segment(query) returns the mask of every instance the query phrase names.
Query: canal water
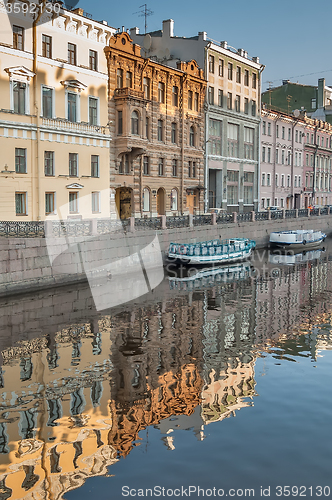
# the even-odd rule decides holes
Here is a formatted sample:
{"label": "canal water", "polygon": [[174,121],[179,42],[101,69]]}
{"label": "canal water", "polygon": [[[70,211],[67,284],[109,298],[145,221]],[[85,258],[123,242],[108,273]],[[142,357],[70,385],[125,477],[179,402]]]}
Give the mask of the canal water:
{"label": "canal water", "polygon": [[99,499],[192,497],[324,497],[332,497],[332,438],[332,242],[328,241],[324,249],[297,255],[271,255],[266,251],[256,251],[250,263],[239,264],[223,270],[193,274],[170,267],[161,285],[149,294],[120,308],[101,312],[96,312],[87,284],[4,300],[0,303],[2,366],[0,384],[0,499]]}

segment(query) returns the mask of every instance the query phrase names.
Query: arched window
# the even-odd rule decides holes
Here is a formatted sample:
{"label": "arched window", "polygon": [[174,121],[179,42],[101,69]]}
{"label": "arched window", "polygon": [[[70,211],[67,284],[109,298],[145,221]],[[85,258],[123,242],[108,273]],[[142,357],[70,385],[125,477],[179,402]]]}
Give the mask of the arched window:
{"label": "arched window", "polygon": [[195,133],[194,128],[195,127],[191,126],[189,132],[189,145],[193,147],[195,146]]}
{"label": "arched window", "polygon": [[144,188],[143,191],[143,211],[146,212],[150,211],[150,192],[148,188]]}
{"label": "arched window", "polygon": [[171,205],[170,209],[174,211],[178,210],[178,192],[175,188],[171,190]]}
{"label": "arched window", "polygon": [[131,117],[131,133],[134,135],[138,135],[139,129],[139,116],[137,111],[133,111]]}

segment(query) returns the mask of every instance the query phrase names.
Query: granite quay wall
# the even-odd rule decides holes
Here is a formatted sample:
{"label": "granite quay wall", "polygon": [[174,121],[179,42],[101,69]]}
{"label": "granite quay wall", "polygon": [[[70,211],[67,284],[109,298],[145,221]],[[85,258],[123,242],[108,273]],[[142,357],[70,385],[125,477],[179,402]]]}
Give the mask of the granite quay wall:
{"label": "granite quay wall", "polygon": [[[238,214],[225,214],[231,216],[232,222],[224,221],[218,224],[216,214],[197,218],[189,217],[189,226],[177,227],[167,227],[166,217],[160,217],[160,229],[149,228],[147,220],[145,226],[136,231],[134,221],[130,220],[126,230],[119,230],[102,234],[87,233],[80,236],[55,235],[51,230],[45,237],[0,237],[0,296],[26,293],[36,290],[86,281],[86,270],[101,269],[111,262],[115,262],[145,248],[157,235],[163,256],[171,242],[196,242],[218,238],[246,237],[255,240],[259,249],[268,246],[270,232],[297,229],[311,229],[322,230],[329,235],[332,231],[332,214],[314,216],[286,217],[284,213],[274,219],[256,220],[255,213],[245,214],[246,220],[238,221]],[[186,222],[181,216],[173,225]],[[123,264],[123,272],[128,271]]]}

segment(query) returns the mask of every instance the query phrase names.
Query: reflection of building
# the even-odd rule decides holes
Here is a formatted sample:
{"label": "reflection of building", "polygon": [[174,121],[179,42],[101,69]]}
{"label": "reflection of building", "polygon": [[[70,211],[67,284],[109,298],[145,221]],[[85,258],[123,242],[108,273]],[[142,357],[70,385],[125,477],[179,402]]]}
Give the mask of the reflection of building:
{"label": "reflection of building", "polygon": [[206,83],[203,78],[203,71],[198,68],[196,61],[178,62],[175,69],[145,58],[141,56],[141,48],[133,43],[126,31],[112,36],[105,50],[107,59],[109,80],[109,118],[112,123],[113,138],[111,152],[111,186],[115,191],[115,199],[121,219],[132,215],[157,215],[199,211],[203,209],[203,196],[200,190],[204,187],[203,163],[204,120],[202,110],[204,99]]}
{"label": "reflection of building", "polygon": [[[101,191],[109,186],[109,148],[110,140],[107,111],[107,68],[103,48],[115,30],[103,23],[91,20],[85,16],[82,9],[71,11],[66,10],[52,21],[42,19],[43,23],[32,30],[33,20],[26,11],[10,15],[10,22],[5,11],[6,2],[0,5],[1,31],[0,53],[1,57],[0,86],[0,132],[1,158],[0,175],[2,190],[0,220],[23,221],[44,220],[46,215],[52,215],[61,206],[70,203],[64,217],[79,217],[83,209],[88,217],[101,211]],[[83,207],[78,203],[81,196],[89,196]]]}
{"label": "reflection of building", "polygon": [[249,58],[247,52],[243,49],[236,50],[224,41],[219,43],[208,38],[206,32],[199,32],[197,36],[183,37],[174,35],[174,21],[171,19],[163,21],[163,29],[146,35],[138,33],[138,28],[134,28],[130,32],[134,42],[144,46],[145,57],[153,57],[164,64],[175,66],[177,60],[186,60],[195,59],[200,67],[204,68],[205,74],[208,84],[206,103],[206,138],[207,142],[206,173],[210,207],[221,207],[230,211],[248,211],[257,209],[258,199],[258,188],[260,101],[260,85],[261,73],[264,68],[259,62],[259,57]]}

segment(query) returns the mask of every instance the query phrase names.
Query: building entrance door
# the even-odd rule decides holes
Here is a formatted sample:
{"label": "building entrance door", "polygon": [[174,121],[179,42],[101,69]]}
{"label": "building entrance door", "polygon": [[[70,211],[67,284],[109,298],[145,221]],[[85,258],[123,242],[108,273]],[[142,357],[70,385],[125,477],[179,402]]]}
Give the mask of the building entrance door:
{"label": "building entrance door", "polygon": [[157,192],[157,211],[158,215],[165,215],[165,193],[163,188],[159,188]]}
{"label": "building entrance door", "polygon": [[120,219],[125,219],[131,217],[132,213],[132,190],[131,188],[121,187],[116,190],[116,204]]}

